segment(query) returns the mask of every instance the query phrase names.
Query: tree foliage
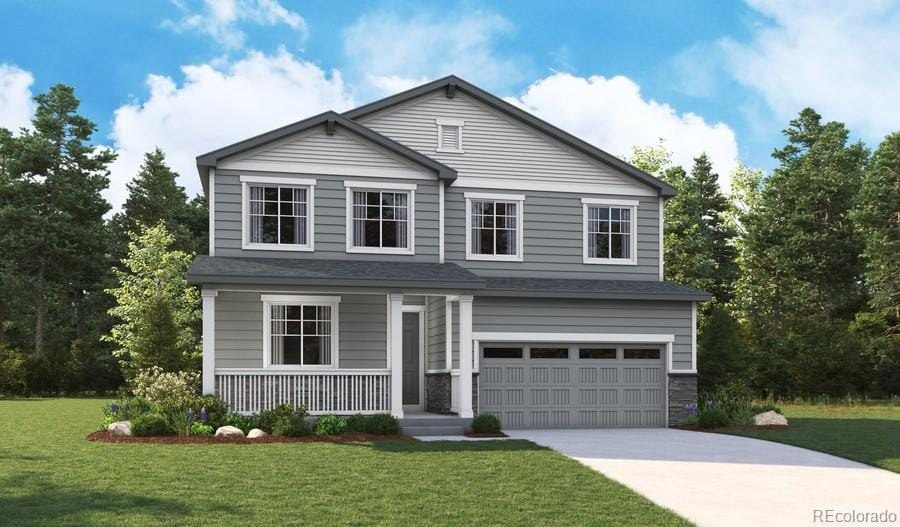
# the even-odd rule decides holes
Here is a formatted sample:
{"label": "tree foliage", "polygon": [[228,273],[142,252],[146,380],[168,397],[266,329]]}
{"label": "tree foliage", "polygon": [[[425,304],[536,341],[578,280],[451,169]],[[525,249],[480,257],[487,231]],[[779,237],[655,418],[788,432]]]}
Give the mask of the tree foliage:
{"label": "tree foliage", "polygon": [[130,374],[139,369],[157,366],[166,371],[176,371],[188,367],[195,368],[200,352],[198,328],[201,317],[199,291],[187,283],[187,271],[193,255],[172,248],[174,238],[161,223],[154,227],[140,229],[141,234],[133,234],[127,257],[122,262],[124,270],[114,270],[120,285],[107,291],[118,301],[109,313],[119,321],[105,338],[116,345],[114,353],[119,359],[124,370]]}

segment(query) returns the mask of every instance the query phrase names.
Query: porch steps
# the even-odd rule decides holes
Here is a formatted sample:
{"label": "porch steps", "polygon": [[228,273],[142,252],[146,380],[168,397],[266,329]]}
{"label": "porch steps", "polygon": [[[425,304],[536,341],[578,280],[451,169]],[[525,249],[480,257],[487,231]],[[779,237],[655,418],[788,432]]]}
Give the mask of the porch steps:
{"label": "porch steps", "polygon": [[464,419],[454,415],[426,414],[407,414],[404,418],[400,419],[401,432],[406,435],[419,436],[463,435],[470,425],[472,420],[470,419]]}

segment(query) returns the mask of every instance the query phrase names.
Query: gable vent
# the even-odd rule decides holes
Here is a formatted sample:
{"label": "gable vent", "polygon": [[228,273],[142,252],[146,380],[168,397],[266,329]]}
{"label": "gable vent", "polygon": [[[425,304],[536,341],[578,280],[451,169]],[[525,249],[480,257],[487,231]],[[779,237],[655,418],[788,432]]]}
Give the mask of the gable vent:
{"label": "gable vent", "polygon": [[437,152],[463,153],[463,132],[464,122],[460,120],[450,119],[436,119],[437,129]]}

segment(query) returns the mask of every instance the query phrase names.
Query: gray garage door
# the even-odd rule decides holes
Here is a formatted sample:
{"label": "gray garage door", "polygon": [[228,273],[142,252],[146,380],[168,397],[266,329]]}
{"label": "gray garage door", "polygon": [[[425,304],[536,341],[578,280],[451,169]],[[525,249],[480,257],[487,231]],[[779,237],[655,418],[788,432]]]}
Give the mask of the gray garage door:
{"label": "gray garage door", "polygon": [[481,348],[479,386],[479,412],[496,415],[507,429],[530,428],[660,427],[665,425],[665,349],[655,345],[575,344],[494,344],[482,343]]}

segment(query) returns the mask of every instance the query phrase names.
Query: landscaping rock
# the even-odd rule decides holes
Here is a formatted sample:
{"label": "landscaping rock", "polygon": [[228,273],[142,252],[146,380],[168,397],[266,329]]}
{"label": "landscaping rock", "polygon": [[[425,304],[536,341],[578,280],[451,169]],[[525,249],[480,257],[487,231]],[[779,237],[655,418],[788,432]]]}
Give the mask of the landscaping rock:
{"label": "landscaping rock", "polygon": [[132,427],[131,421],[121,421],[112,423],[108,426],[108,430],[112,435],[117,436],[132,436],[131,426]]}
{"label": "landscaping rock", "polygon": [[243,431],[236,427],[232,426],[222,426],[217,429],[215,433],[215,437],[244,437]]}
{"label": "landscaping rock", "polygon": [[787,426],[788,422],[784,416],[774,411],[769,411],[755,415],[753,419],[756,426],[770,426],[774,425]]}
{"label": "landscaping rock", "polygon": [[268,434],[266,432],[260,429],[256,428],[252,429],[251,429],[247,435],[247,438],[251,439],[262,438],[260,437],[264,437]]}

